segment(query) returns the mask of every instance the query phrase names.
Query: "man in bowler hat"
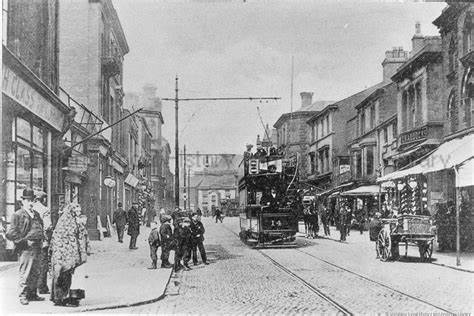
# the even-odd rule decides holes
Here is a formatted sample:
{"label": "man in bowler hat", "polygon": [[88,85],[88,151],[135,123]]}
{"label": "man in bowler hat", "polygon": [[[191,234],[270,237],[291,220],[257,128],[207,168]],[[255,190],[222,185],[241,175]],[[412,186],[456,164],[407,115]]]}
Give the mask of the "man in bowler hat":
{"label": "man in bowler hat", "polygon": [[43,222],[39,214],[33,209],[33,202],[35,198],[34,191],[30,189],[24,189],[22,197],[22,208],[16,211],[12,216],[11,221],[11,225],[8,230],[6,237],[10,240],[14,242],[16,251],[19,257],[19,289],[20,303],[24,305],[28,305],[30,301],[41,301],[45,299],[38,296],[37,291],[38,280],[40,271],[40,257],[43,239],[44,237]]}
{"label": "man in bowler hat", "polygon": [[124,229],[126,225],[127,221],[127,215],[126,211],[122,208],[122,203],[120,202],[119,201],[117,210],[114,212],[113,216],[113,220],[112,224],[116,225],[117,234],[118,236],[118,240],[121,244],[123,241]]}
{"label": "man in bowler hat", "polygon": [[129,210],[127,214],[128,226],[128,235],[130,236],[130,240],[129,249],[137,249],[136,244],[137,238],[140,232],[140,215],[138,209],[138,203],[133,201],[131,209]]}

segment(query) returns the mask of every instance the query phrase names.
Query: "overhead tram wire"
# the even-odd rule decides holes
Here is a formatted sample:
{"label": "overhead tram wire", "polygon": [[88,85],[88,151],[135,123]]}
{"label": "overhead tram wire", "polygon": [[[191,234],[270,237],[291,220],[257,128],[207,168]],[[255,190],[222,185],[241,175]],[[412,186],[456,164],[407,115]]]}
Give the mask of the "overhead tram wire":
{"label": "overhead tram wire", "polygon": [[179,101],[225,101],[248,100],[252,101],[255,100],[278,100],[282,98],[278,97],[217,97],[203,98],[205,97],[197,98],[179,98],[178,95],[179,90],[178,87],[178,77],[176,74],[175,81],[175,98],[161,98],[162,101],[175,101],[175,202],[176,206],[179,206],[179,138],[178,117]]}

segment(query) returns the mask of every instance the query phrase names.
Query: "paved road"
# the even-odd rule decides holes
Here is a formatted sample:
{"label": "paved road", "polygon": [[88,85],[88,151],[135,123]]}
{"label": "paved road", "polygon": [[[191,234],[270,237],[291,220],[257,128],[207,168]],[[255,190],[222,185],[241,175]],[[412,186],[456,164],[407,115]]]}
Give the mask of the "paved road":
{"label": "paved road", "polygon": [[473,312],[472,300],[473,274],[432,265],[415,262],[397,262],[385,263],[375,260],[370,245],[341,243],[325,239],[308,240],[303,238],[298,239],[299,247],[291,249],[269,249],[259,250],[251,249],[241,243],[235,235],[239,229],[237,219],[226,218],[224,224],[216,224],[205,220],[207,232],[205,241],[212,264],[208,266],[200,265],[190,271],[181,273],[172,280],[167,296],[161,301],[151,304],[118,310],[111,312],[142,313],[203,313],[246,314],[250,313],[281,314],[336,313],[342,308],[351,313],[410,312]]}

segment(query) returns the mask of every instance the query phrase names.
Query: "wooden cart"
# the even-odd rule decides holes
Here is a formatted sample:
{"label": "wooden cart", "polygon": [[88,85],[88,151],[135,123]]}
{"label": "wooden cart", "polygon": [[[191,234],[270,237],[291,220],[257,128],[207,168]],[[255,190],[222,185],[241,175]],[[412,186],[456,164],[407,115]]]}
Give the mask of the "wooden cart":
{"label": "wooden cart", "polygon": [[405,242],[405,257],[407,257],[408,244],[418,246],[421,262],[430,261],[433,250],[433,243],[435,236],[433,232],[430,216],[414,215],[401,215],[400,217],[391,219],[381,219],[384,226],[379,233],[377,241],[377,248],[381,261],[395,260],[399,259],[399,255],[398,246],[400,242]]}

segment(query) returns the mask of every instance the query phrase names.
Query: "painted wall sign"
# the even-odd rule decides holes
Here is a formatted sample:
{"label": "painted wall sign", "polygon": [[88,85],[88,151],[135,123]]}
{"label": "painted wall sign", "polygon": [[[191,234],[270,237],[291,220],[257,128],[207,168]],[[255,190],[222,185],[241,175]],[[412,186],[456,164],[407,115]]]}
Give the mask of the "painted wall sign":
{"label": "painted wall sign", "polygon": [[60,132],[62,130],[64,119],[64,114],[41,95],[32,87],[5,64],[2,64],[3,67],[2,72],[2,92],[39,117]]}

